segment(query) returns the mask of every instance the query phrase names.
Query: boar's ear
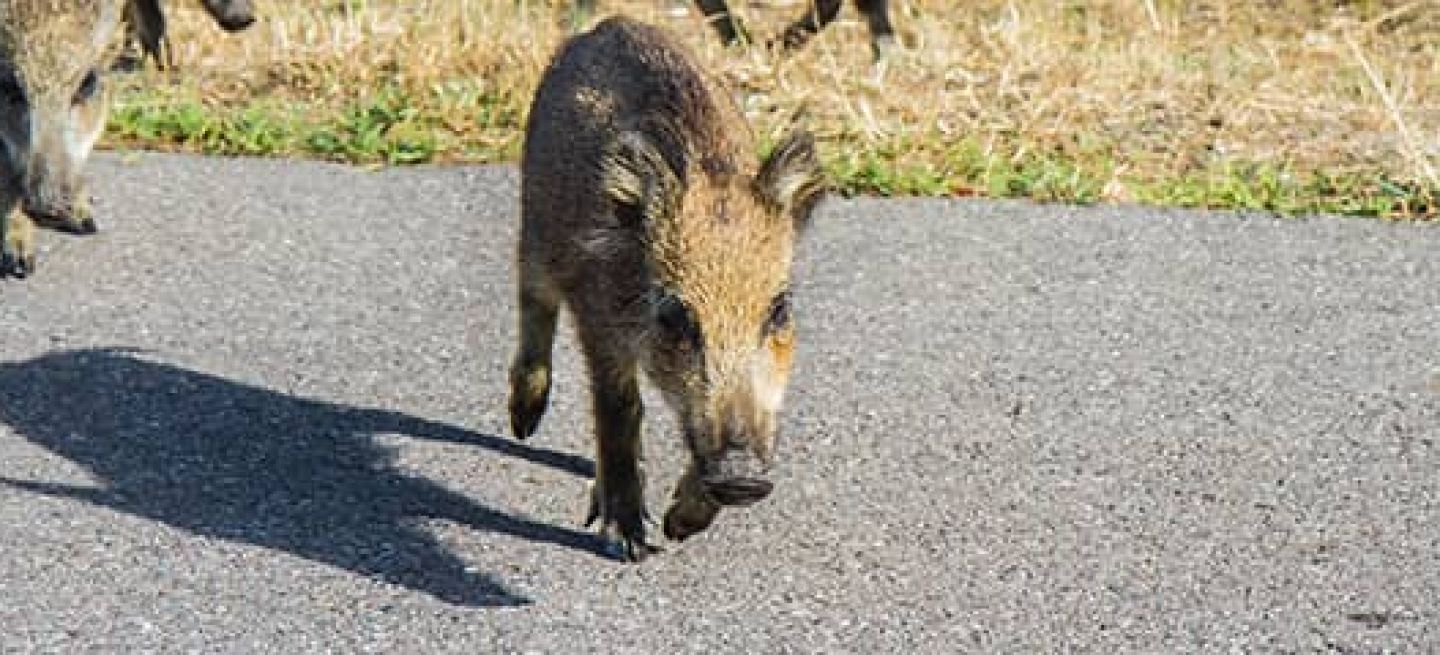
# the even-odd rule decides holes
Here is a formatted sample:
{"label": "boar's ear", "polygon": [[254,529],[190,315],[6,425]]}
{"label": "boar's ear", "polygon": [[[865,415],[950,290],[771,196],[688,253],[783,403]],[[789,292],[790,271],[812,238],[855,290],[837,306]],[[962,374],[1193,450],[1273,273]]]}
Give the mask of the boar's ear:
{"label": "boar's ear", "polygon": [[652,140],[640,132],[625,131],[606,147],[601,164],[601,178],[603,191],[621,210],[621,218],[633,217],[641,221],[665,215],[673,210],[680,184],[679,180]]}
{"label": "boar's ear", "polygon": [[824,195],[827,187],[815,147],[814,138],[808,131],[800,130],[789,135],[771,152],[762,165],[756,179],[756,191],[764,201],[788,216],[794,221],[797,232],[802,231],[808,226],[814,207]]}

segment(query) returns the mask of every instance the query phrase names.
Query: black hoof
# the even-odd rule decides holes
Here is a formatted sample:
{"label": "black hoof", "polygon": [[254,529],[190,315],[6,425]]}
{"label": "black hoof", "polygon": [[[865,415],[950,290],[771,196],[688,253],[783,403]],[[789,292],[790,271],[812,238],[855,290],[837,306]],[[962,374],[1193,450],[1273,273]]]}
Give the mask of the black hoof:
{"label": "black hoof", "polygon": [[521,441],[527,439],[536,432],[548,405],[550,386],[548,371],[542,368],[515,369],[511,376],[511,390],[508,406],[513,436]]}
{"label": "black hoof", "polygon": [[11,277],[18,279],[24,279],[35,272],[36,261],[34,256],[24,257],[17,257],[7,253],[0,256],[0,279]]}
{"label": "black hoof", "polygon": [[544,412],[545,406],[543,402],[532,405],[522,402],[511,403],[510,411],[512,434],[516,439],[525,440],[534,434],[537,430]]}
{"label": "black hoof", "polygon": [[661,552],[660,548],[647,543],[643,539],[621,538],[616,540],[611,540],[610,555],[621,562],[636,564],[641,563],[651,556]]}

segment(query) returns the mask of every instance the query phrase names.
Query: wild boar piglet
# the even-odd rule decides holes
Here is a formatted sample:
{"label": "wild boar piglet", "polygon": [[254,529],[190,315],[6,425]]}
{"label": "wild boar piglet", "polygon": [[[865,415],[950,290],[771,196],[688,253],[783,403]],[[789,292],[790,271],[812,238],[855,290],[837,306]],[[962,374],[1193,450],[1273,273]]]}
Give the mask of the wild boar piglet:
{"label": "wild boar piglet", "polygon": [[535,431],[548,402],[551,385],[551,352],[559,308],[569,308],[588,365],[598,462],[589,520],[600,519],[602,532],[616,540],[626,560],[639,560],[655,549],[646,540],[641,460],[641,373],[651,380],[678,416],[691,459],[662,523],[667,537],[681,540],[707,527],[722,506],[747,505],[768,496],[779,412],[790,371],[796,330],[791,309],[791,272],[796,242],[826,188],[812,137],[801,130],[783,138],[762,161],[753,135],[728,91],[666,32],[630,19],[613,17],[564,44],[544,74],[531,108],[522,159],[521,228],[518,249],[519,346],[511,370],[510,415],[515,436],[526,439]]}

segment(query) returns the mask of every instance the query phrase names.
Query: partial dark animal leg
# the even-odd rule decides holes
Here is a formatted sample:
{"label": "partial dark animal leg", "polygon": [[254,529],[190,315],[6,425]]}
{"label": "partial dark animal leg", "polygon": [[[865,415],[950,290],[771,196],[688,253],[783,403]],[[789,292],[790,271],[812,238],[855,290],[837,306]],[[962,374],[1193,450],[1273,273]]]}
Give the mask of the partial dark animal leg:
{"label": "partial dark animal leg", "polygon": [[728,46],[750,42],[749,37],[741,22],[731,13],[725,0],[695,0],[706,20],[708,21],[716,31],[723,43]]}
{"label": "partial dark animal leg", "polygon": [[519,314],[519,345],[510,371],[511,391],[509,407],[513,436],[525,440],[536,431],[548,404],[551,385],[551,356],[559,307],[559,302],[555,295],[542,287],[536,279],[537,274],[522,264],[519,268],[518,310]]}
{"label": "partial dark animal leg", "polygon": [[646,511],[644,505],[642,472],[640,466],[642,406],[638,381],[637,363],[627,356],[613,352],[615,342],[606,338],[603,331],[581,325],[579,330],[589,366],[597,445],[597,473],[587,525],[599,518],[601,534],[618,545],[622,559],[637,563],[659,549],[647,543],[645,536]]}
{"label": "partial dark animal leg", "polygon": [[876,62],[884,62],[888,60],[898,47],[898,41],[891,22],[888,9],[888,0],[856,0],[856,6],[865,17],[869,27],[872,43],[872,56]]}
{"label": "partial dark animal leg", "polygon": [[821,30],[836,19],[841,7],[842,0],[814,0],[811,10],[802,18],[791,24],[784,32],[781,38],[781,49],[786,52],[792,52],[802,47]]}
{"label": "partial dark animal leg", "polygon": [[132,38],[139,43],[143,58],[148,57],[155,61],[157,68],[162,70],[173,67],[172,54],[169,47],[166,19],[158,0],[127,0],[124,13],[127,24],[127,39]]}

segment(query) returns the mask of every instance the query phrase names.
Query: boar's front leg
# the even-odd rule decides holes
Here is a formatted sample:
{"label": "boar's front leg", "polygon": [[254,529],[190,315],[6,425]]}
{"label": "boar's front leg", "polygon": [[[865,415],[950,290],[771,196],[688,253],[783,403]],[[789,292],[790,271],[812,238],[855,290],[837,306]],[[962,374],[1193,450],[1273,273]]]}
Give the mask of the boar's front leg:
{"label": "boar's front leg", "polygon": [[511,389],[509,408],[513,435],[519,439],[528,439],[536,430],[548,404],[551,385],[551,359],[559,307],[559,300],[541,284],[536,273],[521,265],[520,273],[518,303],[519,323],[519,344],[510,373]]}
{"label": "boar's front leg", "polygon": [[597,476],[592,492],[591,506],[586,526],[600,518],[602,535],[618,543],[621,559],[637,563],[658,550],[645,541],[645,512],[640,464],[642,405],[637,374],[637,364],[631,356],[614,352],[616,340],[601,337],[596,330],[582,327],[579,331],[590,369],[597,443]]}
{"label": "boar's front leg", "polygon": [[36,267],[35,238],[33,222],[20,208],[17,202],[7,211],[0,229],[0,280],[7,277],[24,278],[34,273]]}

